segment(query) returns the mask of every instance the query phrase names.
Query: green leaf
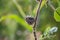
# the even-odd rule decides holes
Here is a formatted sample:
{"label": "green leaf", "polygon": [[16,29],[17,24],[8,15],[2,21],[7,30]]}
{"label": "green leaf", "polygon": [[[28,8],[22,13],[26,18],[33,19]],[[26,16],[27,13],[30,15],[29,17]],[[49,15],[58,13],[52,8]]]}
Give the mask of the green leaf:
{"label": "green leaf", "polygon": [[60,7],[58,7],[54,12],[54,17],[57,22],[60,22]]}
{"label": "green leaf", "polygon": [[48,35],[48,33],[51,27],[49,26],[51,25],[47,25],[47,27],[44,32],[44,35]]}
{"label": "green leaf", "polygon": [[20,24],[27,29],[32,32],[32,26],[31,26],[28,24],[27,24],[25,20],[20,17],[16,15],[12,14],[12,15],[3,16],[0,18],[0,22],[6,19],[7,18],[13,19],[19,23]]}
{"label": "green leaf", "polygon": [[44,6],[45,4],[46,6],[46,2],[49,0],[43,0],[41,4],[40,11]]}

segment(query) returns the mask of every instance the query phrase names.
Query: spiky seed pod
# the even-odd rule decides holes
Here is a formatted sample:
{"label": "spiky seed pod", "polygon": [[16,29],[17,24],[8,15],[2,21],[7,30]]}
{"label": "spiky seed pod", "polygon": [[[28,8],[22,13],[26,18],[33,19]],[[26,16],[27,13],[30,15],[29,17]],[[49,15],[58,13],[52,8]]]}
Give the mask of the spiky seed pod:
{"label": "spiky seed pod", "polygon": [[32,25],[33,24],[35,20],[34,17],[28,16],[26,18],[26,22],[30,25]]}

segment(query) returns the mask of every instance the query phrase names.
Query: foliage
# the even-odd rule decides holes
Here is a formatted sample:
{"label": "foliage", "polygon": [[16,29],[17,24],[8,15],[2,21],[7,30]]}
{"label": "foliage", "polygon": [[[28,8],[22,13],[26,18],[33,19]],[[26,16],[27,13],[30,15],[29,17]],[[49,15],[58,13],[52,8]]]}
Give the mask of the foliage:
{"label": "foliage", "polygon": [[[16,39],[16,40],[19,40],[20,39],[20,40],[25,40],[27,36],[28,37],[30,34],[32,34],[33,31],[33,25],[30,25],[26,22],[25,18],[27,15],[31,15],[31,16],[36,17],[36,14],[38,9],[39,3],[37,0],[0,0],[0,35],[2,35],[2,36],[8,36],[8,38],[9,40],[15,40]],[[59,37],[60,37],[59,33],[60,34],[60,0],[50,0],[51,3],[54,6],[55,10],[52,10],[53,8],[50,7],[48,3],[48,0],[42,0],[42,4],[41,3],[40,12],[38,17],[39,21],[37,21],[38,25],[37,25],[37,29],[36,30],[38,31],[41,32],[41,36],[39,38],[41,38],[45,40],[49,40],[49,38],[48,37],[50,37],[50,36],[48,32],[50,32],[49,30],[55,26],[56,26],[58,29],[56,33],[54,33],[51,36],[54,37],[54,38],[51,39],[50,40],[59,40],[60,38]],[[19,31],[22,31],[19,33],[20,34],[19,36],[16,33],[19,30]],[[32,39],[31,40],[33,40],[33,37],[32,36],[29,37],[30,38],[32,37]],[[45,35],[45,37],[42,36]],[[48,35],[48,37],[46,35]],[[55,38],[54,36],[56,36]],[[46,37],[46,39],[44,39]],[[25,35],[28,35],[28,36]],[[21,34],[20,33],[21,33]],[[27,38],[28,39],[28,38]],[[48,39],[47,38],[48,38]]]}
{"label": "foliage", "polygon": [[[59,7],[55,10],[54,15],[54,17],[57,22],[60,22],[60,7]],[[57,12],[56,13],[56,11],[57,11]]]}

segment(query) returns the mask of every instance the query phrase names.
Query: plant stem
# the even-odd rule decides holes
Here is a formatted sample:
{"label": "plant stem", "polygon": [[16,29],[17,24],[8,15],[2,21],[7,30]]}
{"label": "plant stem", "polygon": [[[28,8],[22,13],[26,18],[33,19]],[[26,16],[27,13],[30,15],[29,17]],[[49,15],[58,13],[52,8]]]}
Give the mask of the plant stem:
{"label": "plant stem", "polygon": [[58,15],[60,15],[59,11],[58,13],[57,11],[53,5],[52,5],[50,0],[48,0],[48,4],[52,9],[52,10],[57,12]]}
{"label": "plant stem", "polygon": [[36,24],[38,16],[38,15],[40,12],[40,8],[42,1],[43,0],[40,0],[40,2],[37,12],[34,25],[33,28],[33,32],[35,40],[37,40],[36,31]]}
{"label": "plant stem", "polygon": [[50,0],[47,1],[49,6],[51,7],[54,12],[55,8],[53,5],[52,5]]}

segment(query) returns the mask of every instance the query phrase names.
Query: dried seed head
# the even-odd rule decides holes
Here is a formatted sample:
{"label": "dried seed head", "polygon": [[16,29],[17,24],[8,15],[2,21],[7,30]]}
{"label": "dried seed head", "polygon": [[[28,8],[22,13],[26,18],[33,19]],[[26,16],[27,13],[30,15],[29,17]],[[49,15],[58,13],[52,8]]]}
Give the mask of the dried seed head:
{"label": "dried seed head", "polygon": [[34,17],[28,16],[26,18],[26,22],[30,25],[32,25],[34,22]]}

